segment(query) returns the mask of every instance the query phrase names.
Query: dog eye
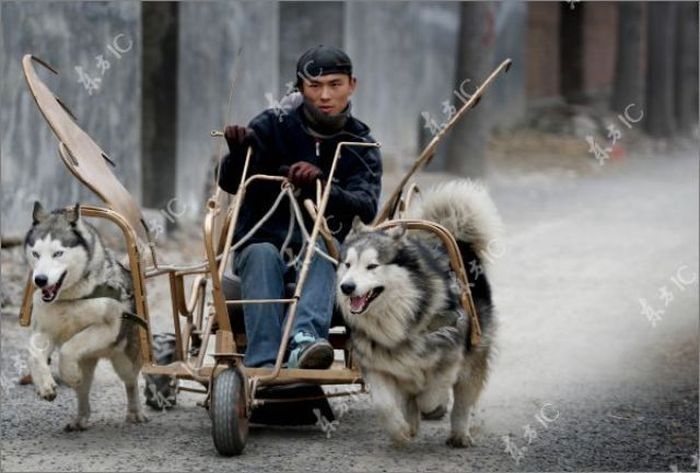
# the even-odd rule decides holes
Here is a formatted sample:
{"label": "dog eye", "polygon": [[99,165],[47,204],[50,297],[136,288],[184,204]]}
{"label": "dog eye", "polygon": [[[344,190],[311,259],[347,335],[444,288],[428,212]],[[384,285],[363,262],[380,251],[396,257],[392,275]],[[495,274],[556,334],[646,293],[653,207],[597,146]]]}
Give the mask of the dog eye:
{"label": "dog eye", "polygon": [[344,264],[346,268],[350,268],[350,266],[351,266],[349,262],[345,262]]}
{"label": "dog eye", "polygon": [[40,256],[38,252],[34,251],[32,251],[32,256],[38,259]]}
{"label": "dog eye", "polygon": [[372,270],[378,267],[378,264],[370,264],[368,265],[367,265],[366,269],[368,270]]}
{"label": "dog eye", "polygon": [[54,258],[59,257],[63,255],[63,251],[57,251],[53,253],[53,256]]}

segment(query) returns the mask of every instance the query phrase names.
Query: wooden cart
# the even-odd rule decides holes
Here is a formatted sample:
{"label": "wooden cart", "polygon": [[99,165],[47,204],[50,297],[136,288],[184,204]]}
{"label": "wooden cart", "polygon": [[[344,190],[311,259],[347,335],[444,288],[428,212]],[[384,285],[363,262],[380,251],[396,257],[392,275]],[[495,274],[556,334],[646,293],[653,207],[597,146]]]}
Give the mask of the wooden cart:
{"label": "wooden cart", "polygon": [[[354,365],[347,332],[342,325],[342,318],[333,318],[337,325],[330,338],[335,349],[343,350],[344,357],[326,370],[292,369],[283,368],[283,360],[312,257],[319,237],[324,239],[329,253],[321,256],[331,258],[338,254],[323,216],[330,195],[330,185],[323,188],[318,184],[316,201],[303,203],[315,222],[310,233],[304,231],[306,243],[297,282],[288,298],[268,300],[244,300],[226,295],[235,294],[237,281],[224,275],[229,259],[237,248],[231,241],[249,185],[261,180],[278,182],[280,186],[277,205],[286,197],[298,224],[304,229],[302,213],[293,195],[293,187],[284,177],[267,175],[247,175],[252,149],[248,150],[238,193],[232,198],[218,188],[207,202],[203,225],[205,259],[196,264],[184,265],[162,264],[158,257],[152,234],[135,200],[112,172],[113,163],[107,155],[78,124],[70,110],[40,79],[34,67],[36,63],[57,74],[55,69],[31,54],[23,57],[24,76],[35,101],[58,141],[59,155],[73,175],[100,198],[104,206],[81,205],[81,214],[87,217],[107,220],[115,224],[123,237],[134,289],[136,314],[147,323],[140,337],[144,365],[143,373],[196,381],[202,389],[182,388],[206,395],[201,404],[209,410],[215,447],[222,455],[236,455],[242,452],[247,441],[249,420],[253,410],[265,404],[304,400],[309,398],[283,399],[266,398],[262,387],[302,382],[323,385],[353,385],[354,389],[324,396],[349,395],[366,392],[359,369]],[[446,128],[429,145],[400,185],[390,196],[374,225],[380,229],[403,223],[410,227],[435,233],[444,243],[463,289],[462,302],[465,310],[472,318],[472,342],[476,343],[480,334],[478,320],[471,297],[466,272],[454,238],[446,229],[432,222],[398,219],[416,189],[413,184],[404,199],[401,194],[411,175],[431,158]],[[281,345],[273,368],[248,368],[243,365],[243,348],[246,342],[242,321],[242,304],[287,304],[288,310]],[[175,360],[165,366],[154,362],[146,281],[165,276],[169,282],[175,341]],[[27,279],[20,316],[20,325],[29,326],[31,318],[33,283],[30,275]],[[331,182],[343,147],[378,147],[379,143],[341,142],[337,146],[327,182]],[[496,74],[510,64],[506,60],[460,110],[448,127],[476,102]]]}

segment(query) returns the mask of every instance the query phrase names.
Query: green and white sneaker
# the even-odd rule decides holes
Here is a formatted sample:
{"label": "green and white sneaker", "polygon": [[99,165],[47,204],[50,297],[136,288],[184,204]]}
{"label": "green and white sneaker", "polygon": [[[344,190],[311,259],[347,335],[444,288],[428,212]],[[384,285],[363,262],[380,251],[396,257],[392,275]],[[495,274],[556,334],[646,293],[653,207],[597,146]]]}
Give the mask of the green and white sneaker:
{"label": "green and white sneaker", "polygon": [[299,332],[292,338],[291,345],[291,349],[287,364],[288,368],[313,369],[326,369],[330,367],[334,360],[334,352],[330,343],[324,339],[318,339],[308,333]]}

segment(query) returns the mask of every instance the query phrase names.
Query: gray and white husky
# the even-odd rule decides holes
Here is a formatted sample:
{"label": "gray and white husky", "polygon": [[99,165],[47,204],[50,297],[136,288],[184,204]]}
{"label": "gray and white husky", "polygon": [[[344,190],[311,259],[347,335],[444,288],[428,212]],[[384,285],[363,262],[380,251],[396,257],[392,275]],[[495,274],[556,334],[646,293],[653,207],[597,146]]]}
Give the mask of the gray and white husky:
{"label": "gray and white husky", "polygon": [[25,238],[25,255],[32,269],[32,278],[37,289],[33,296],[32,333],[29,346],[29,362],[32,378],[40,397],[49,401],[56,397],[56,386],[47,361],[55,348],[59,353],[59,373],[62,380],[76,391],[78,404],[77,417],[66,426],[66,430],[85,430],[90,414],[89,394],[95,368],[99,358],[108,358],[125,385],[128,403],[126,421],[141,422],[146,420],[141,411],[137,382],[142,363],[139,345],[139,324],[135,323],[132,280],[129,273],[104,246],[95,228],[81,218],[79,204],[71,209],[60,209],[49,213],[36,201],[33,212],[33,223]]}
{"label": "gray and white husky", "polygon": [[469,180],[459,180],[446,183],[425,194],[417,209],[412,209],[411,216],[442,224],[456,237],[465,266],[472,269],[469,279],[483,334],[478,346],[469,346],[470,322],[459,303],[459,292],[443,245],[425,231],[407,231],[402,225],[383,231],[375,231],[365,226],[356,218],[344,245],[337,277],[337,302],[351,331],[353,351],[365,380],[371,387],[372,398],[393,441],[399,445],[415,436],[418,430],[420,418],[440,418],[445,414],[452,394],[451,431],[447,444],[454,447],[467,447],[471,442],[468,423],[470,410],[477,400],[486,380],[495,325],[489,283],[483,270],[493,254],[491,244],[499,238],[501,220],[484,186]]}

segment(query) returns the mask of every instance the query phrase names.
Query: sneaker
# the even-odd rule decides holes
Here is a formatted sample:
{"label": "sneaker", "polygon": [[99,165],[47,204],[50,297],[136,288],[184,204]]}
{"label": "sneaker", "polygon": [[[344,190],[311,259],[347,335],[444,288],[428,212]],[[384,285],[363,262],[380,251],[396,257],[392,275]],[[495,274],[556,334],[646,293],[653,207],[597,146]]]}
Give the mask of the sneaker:
{"label": "sneaker", "polygon": [[288,368],[313,369],[326,369],[330,367],[334,360],[334,353],[333,348],[327,340],[323,339],[318,339],[306,333],[300,332],[292,338],[292,347],[288,361]]}

